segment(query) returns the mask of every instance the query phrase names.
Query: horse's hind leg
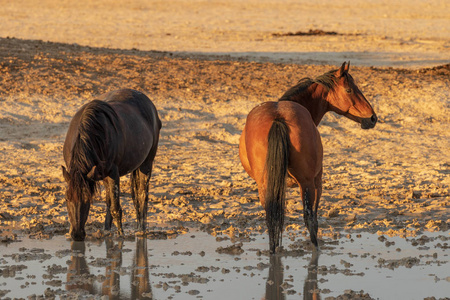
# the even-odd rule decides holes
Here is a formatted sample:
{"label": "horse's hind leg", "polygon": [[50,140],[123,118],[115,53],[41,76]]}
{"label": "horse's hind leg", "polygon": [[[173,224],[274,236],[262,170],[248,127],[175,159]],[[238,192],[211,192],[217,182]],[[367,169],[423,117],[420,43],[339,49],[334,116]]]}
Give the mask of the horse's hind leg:
{"label": "horse's hind leg", "polygon": [[142,172],[140,168],[133,171],[131,175],[131,189],[132,197],[136,212],[137,226],[137,230],[145,231],[146,227],[146,222],[148,206],[148,196],[149,182],[151,175],[151,167],[148,174]]}
{"label": "horse's hind leg", "polygon": [[105,230],[111,230],[112,221],[114,220],[116,226],[118,230],[119,235],[123,235],[122,222],[122,209],[120,203],[120,180],[119,175],[117,170],[103,180],[106,192],[106,197],[107,211],[105,219]]}
{"label": "horse's hind leg", "polygon": [[316,248],[318,247],[318,243],[317,236],[318,230],[317,209],[318,201],[317,196],[319,192],[316,188],[314,184],[310,184],[300,183],[302,195],[303,209],[303,216],[305,224],[307,228],[310,233],[310,239]]}
{"label": "horse's hind leg", "polygon": [[132,197],[134,204],[136,212],[137,225],[137,229],[145,232],[146,228],[146,223],[148,207],[148,198],[149,182],[151,177],[154,159],[156,155],[158,145],[159,135],[159,129],[157,134],[156,134],[153,146],[144,162],[140,165],[138,169],[134,170],[131,174],[131,183]]}

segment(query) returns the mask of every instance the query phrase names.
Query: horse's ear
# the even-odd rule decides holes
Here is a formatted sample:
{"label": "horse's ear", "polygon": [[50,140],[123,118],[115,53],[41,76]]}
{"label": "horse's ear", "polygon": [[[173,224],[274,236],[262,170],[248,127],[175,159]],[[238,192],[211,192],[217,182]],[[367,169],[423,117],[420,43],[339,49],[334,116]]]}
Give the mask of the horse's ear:
{"label": "horse's ear", "polygon": [[91,171],[87,174],[87,178],[91,180],[97,181],[102,179],[102,177],[97,167],[98,166],[93,166],[95,167],[92,167]]}
{"label": "horse's ear", "polygon": [[70,174],[69,174],[64,166],[61,166],[62,170],[63,176],[66,182],[69,182],[70,180]]}
{"label": "horse's ear", "polygon": [[349,61],[346,66],[345,68],[345,72],[347,72],[348,74],[350,66],[350,61]]}
{"label": "horse's ear", "polygon": [[339,78],[343,76],[344,75],[347,70],[348,72],[348,64],[346,67],[346,63],[345,61],[337,72],[336,76]]}

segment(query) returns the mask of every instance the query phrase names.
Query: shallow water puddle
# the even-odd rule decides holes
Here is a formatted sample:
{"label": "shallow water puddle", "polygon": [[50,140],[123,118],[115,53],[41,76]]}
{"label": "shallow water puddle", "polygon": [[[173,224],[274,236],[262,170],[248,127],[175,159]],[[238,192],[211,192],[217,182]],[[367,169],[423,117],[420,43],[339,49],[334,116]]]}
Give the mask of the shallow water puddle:
{"label": "shallow water puddle", "polygon": [[7,245],[0,245],[0,298],[28,297],[33,295],[64,298],[77,294],[84,298],[100,298],[105,294],[111,299],[141,299],[145,298],[162,299],[243,299],[271,299],[312,299],[313,295],[324,298],[342,295],[352,290],[354,294],[366,294],[373,298],[388,299],[421,299],[432,296],[440,298],[450,296],[449,250],[450,232],[429,233],[413,238],[385,237],[367,233],[353,233],[337,240],[326,238],[319,255],[300,249],[305,237],[298,235],[290,239],[285,236],[286,255],[265,256],[268,242],[265,236],[252,236],[251,241],[233,244],[229,239],[216,238],[203,232],[192,231],[174,239],[156,240],[137,238],[133,241],[107,238],[98,242],[71,242],[61,236],[45,241],[27,239]]}

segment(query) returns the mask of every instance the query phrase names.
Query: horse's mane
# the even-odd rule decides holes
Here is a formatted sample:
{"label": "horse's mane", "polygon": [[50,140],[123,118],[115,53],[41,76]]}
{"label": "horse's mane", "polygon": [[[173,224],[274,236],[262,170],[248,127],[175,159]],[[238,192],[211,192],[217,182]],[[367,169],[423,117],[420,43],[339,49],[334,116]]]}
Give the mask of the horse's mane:
{"label": "horse's mane", "polygon": [[[98,100],[94,100],[85,106],[81,116],[78,128],[78,134],[72,150],[69,169],[70,181],[68,193],[76,194],[83,199],[91,199],[96,189],[96,185],[95,181],[88,179],[86,175],[89,173],[93,166],[96,166],[106,160],[107,148],[103,145],[107,134],[111,134],[106,129],[106,124],[111,124],[111,128],[117,133],[117,128],[116,126],[118,118],[117,114],[109,104],[103,101]],[[87,197],[81,197],[83,192],[88,194]],[[76,197],[68,197],[68,199],[72,199]]]}
{"label": "horse's mane", "polygon": [[327,89],[327,91],[331,90],[336,85],[335,81],[336,77],[335,74],[337,70],[332,70],[319,76],[314,79],[307,77],[300,79],[296,85],[287,90],[279,100],[280,101],[289,101],[294,97],[301,94],[307,90],[313,83],[317,83],[321,85]]}

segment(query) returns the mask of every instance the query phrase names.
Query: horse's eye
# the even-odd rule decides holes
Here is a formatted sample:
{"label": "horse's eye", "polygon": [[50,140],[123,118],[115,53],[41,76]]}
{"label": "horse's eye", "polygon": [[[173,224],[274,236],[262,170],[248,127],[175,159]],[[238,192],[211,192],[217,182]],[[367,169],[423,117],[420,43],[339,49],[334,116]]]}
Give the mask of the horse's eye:
{"label": "horse's eye", "polygon": [[346,89],[346,93],[351,94],[352,93],[352,89],[351,88],[347,88],[349,89]]}

